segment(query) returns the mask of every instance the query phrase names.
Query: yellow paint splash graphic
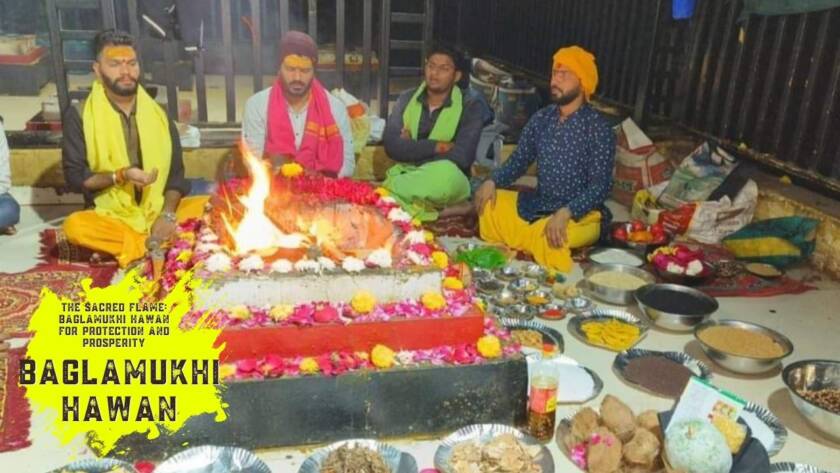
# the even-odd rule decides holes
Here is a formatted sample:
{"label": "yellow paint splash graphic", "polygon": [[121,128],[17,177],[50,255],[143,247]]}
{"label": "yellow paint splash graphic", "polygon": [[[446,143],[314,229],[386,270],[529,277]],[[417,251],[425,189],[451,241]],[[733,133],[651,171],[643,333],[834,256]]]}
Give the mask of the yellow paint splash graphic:
{"label": "yellow paint splash graphic", "polygon": [[91,288],[91,279],[84,279],[78,301],[59,297],[46,287],[42,290],[40,303],[29,324],[29,330],[35,334],[28,345],[26,360],[22,362],[19,382],[27,388],[26,394],[36,410],[55,414],[54,433],[65,444],[79,434],[89,434],[89,444],[102,455],[114,449],[120,438],[133,433],[143,434],[150,439],[179,430],[190,417],[203,414],[213,415],[218,423],[227,419],[220,391],[218,362],[223,346],[213,347],[220,331],[206,325],[204,318],[193,328],[181,330],[181,320],[191,309],[192,290],[201,283],[188,272],[165,298],[149,302],[150,283],[130,271],[121,282],[105,288]]}

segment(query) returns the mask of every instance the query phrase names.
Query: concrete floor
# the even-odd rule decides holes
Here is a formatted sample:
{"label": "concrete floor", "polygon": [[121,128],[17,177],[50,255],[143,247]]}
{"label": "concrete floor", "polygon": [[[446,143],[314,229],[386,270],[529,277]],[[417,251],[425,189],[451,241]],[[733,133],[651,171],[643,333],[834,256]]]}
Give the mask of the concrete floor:
{"label": "concrete floor", "polygon": [[[741,298],[719,298],[721,307],[715,318],[733,318],[760,323],[786,334],[794,342],[795,350],[787,362],[810,358],[837,358],[836,340],[840,332],[840,317],[833,304],[840,298],[840,284],[826,280],[817,283],[820,289],[803,295],[755,299]],[[766,406],[778,416],[790,431],[784,450],[771,461],[788,461],[812,464],[827,471],[840,471],[840,445],[822,438],[807,425],[794,408],[778,372],[762,377],[746,377],[724,372],[712,364],[703,354],[691,336],[652,331],[639,346],[649,349],[685,351],[712,366],[715,373],[712,382],[749,400]],[[23,450],[0,454],[0,463],[5,471],[41,473],[61,466],[73,460],[92,456],[79,438],[68,445],[60,445],[49,432],[47,418],[40,412],[33,416],[32,446]],[[43,228],[59,225],[62,217],[79,206],[74,205],[24,206],[18,236],[0,236],[0,271],[11,272],[23,271],[37,264],[38,234]],[[672,407],[670,401],[650,396],[630,387],[617,378],[610,369],[615,354],[583,344],[567,332],[565,321],[547,323],[564,334],[567,355],[596,371],[603,380],[605,386],[601,396],[588,405],[597,406],[604,394],[617,395],[638,412],[650,408],[662,410]],[[295,472],[312,449],[275,449],[256,452],[276,472]],[[415,455],[421,469],[432,467],[437,441],[413,441],[396,440],[390,443]],[[554,457],[558,472],[577,471],[552,442],[549,447]],[[579,404],[559,407],[558,416],[567,417],[579,409]],[[577,266],[569,278],[574,282],[582,276]],[[444,244],[455,245],[459,241],[447,239]],[[620,209],[616,208],[617,218],[623,218]],[[20,345],[23,340],[13,340],[14,345]]]}

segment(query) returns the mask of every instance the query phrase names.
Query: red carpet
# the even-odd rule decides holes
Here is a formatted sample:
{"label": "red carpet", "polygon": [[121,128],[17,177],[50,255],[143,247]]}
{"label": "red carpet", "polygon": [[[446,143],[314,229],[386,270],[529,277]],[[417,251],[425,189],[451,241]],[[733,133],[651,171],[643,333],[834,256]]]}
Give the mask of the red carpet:
{"label": "red carpet", "polygon": [[8,351],[4,356],[0,354],[0,452],[17,450],[27,447],[31,444],[29,438],[31,411],[28,402],[25,398],[25,390],[17,384],[17,375],[20,359],[25,355],[25,348],[18,348]]}
{"label": "red carpet", "polygon": [[[742,270],[729,277],[719,276],[715,277],[696,288],[714,297],[769,297],[788,294],[800,294],[817,288],[801,281],[785,276],[773,279],[765,279]],[[685,246],[700,248],[703,252],[707,261],[713,264],[722,261],[734,261],[733,255],[721,246],[690,243]]]}
{"label": "red carpet", "polygon": [[108,284],[118,268],[114,260],[90,263],[92,252],[68,243],[60,230],[48,229],[41,233],[41,245],[39,258],[42,262],[34,268],[22,273],[0,273],[0,333],[6,333],[16,336],[27,336],[27,329],[30,316],[37,306],[41,289],[47,287],[57,294],[65,296],[74,294],[79,288],[80,281],[88,277],[93,279],[94,286],[104,286]]}
{"label": "red carpet", "polygon": [[15,336],[27,336],[27,329],[30,317],[37,306],[42,288],[47,287],[57,294],[64,296],[73,295],[80,287],[80,281],[88,277],[92,278],[94,286],[107,286],[116,271],[116,266],[85,267],[81,266],[42,265],[22,273],[0,273],[0,333],[6,333]]}

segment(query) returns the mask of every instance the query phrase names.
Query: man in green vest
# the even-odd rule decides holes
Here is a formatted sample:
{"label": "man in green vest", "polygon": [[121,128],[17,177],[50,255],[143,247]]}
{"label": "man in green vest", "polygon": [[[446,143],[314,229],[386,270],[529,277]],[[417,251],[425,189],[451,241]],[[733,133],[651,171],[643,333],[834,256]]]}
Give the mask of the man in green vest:
{"label": "man in green vest", "polygon": [[402,93],[389,116],[383,137],[386,152],[397,164],[388,170],[383,186],[413,217],[425,222],[462,213],[459,206],[468,207],[470,194],[469,178],[483,124],[480,103],[465,96],[457,85],[463,74],[463,57],[457,51],[437,45],[427,52],[423,83],[418,87]]}

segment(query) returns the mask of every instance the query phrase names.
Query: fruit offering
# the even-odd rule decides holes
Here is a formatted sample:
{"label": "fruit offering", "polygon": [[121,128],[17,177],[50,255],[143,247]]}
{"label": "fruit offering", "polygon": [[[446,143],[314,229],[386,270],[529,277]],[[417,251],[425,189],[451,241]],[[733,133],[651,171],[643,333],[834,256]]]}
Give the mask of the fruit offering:
{"label": "fruit offering", "polygon": [[649,255],[648,259],[659,271],[677,275],[683,275],[693,277],[703,277],[709,270],[708,266],[703,263],[703,252],[698,250],[693,250],[683,245],[674,245],[659,247]]}
{"label": "fruit offering", "polygon": [[630,222],[616,224],[614,228],[612,234],[613,239],[617,241],[627,243],[650,244],[665,244],[668,240],[668,235],[663,225],[659,223],[648,225],[639,220],[634,220]]}

